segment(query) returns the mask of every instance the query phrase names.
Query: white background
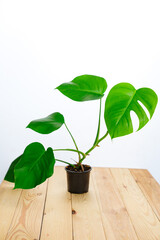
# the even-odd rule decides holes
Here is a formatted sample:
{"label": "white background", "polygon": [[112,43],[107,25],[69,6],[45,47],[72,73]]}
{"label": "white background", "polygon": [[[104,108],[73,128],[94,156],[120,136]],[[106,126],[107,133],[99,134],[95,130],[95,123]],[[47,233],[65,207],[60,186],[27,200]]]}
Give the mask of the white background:
{"label": "white background", "polygon": [[[103,77],[108,81],[108,91],[114,85],[120,82],[131,82],[136,88],[143,87],[152,87],[160,98],[160,13],[159,1],[125,0],[117,1],[113,0],[107,1],[95,0],[66,1],[16,0],[12,1],[0,0],[0,6],[0,110],[1,114],[0,121],[0,180],[2,180],[11,162],[22,153],[25,147],[30,143],[36,141],[43,143],[46,147],[61,148],[74,147],[70,138],[64,126],[59,130],[49,135],[41,135],[25,128],[30,121],[39,118],[44,117],[54,112],[59,111],[65,116],[66,122],[76,139],[80,149],[84,151],[90,147],[95,138],[98,118],[98,109],[99,103],[95,101],[81,103],[72,101],[53,88],[64,82],[70,81],[76,76],[84,74],[91,74]],[[111,141],[109,137],[100,144],[100,148],[95,149],[86,162],[94,166],[137,168],[147,168],[160,183],[160,149],[159,145],[160,133],[160,105],[158,104],[156,111],[151,121],[139,132]],[[55,156],[65,160],[76,159],[75,155],[64,152]],[[102,124],[101,135],[107,132],[102,115]],[[133,116],[135,121],[134,128],[138,126],[137,118]]]}

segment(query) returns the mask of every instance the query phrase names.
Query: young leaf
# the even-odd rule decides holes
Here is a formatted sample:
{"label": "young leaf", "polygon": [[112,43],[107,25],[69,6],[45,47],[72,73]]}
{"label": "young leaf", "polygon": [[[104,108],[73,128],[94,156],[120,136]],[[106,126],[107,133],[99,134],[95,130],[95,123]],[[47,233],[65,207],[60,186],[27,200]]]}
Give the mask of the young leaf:
{"label": "young leaf", "polygon": [[130,115],[130,111],[134,111],[136,114],[139,120],[139,127],[137,131],[144,127],[149,120],[144,110],[138,102],[139,101],[146,107],[150,114],[150,119],[152,117],[156,107],[158,100],[158,98],[156,94],[152,89],[148,88],[141,88],[137,90],[130,84],[128,83],[121,83],[116,85],[110,90],[105,103],[105,111],[104,116],[106,125],[109,133],[112,139],[118,137],[123,136],[129,134],[133,132],[133,128],[132,121]]}
{"label": "young leaf", "polygon": [[17,188],[28,189],[33,188],[42,183],[48,178],[52,176],[54,168],[55,160],[54,156],[53,151],[50,147],[46,151],[43,146],[43,145],[37,142],[33,143],[29,144],[24,151],[24,152],[21,158],[17,163],[14,168],[15,188],[16,189]]}
{"label": "young leaf", "polygon": [[63,115],[58,112],[56,112],[44,118],[39,119],[31,121],[27,127],[28,128],[29,128],[39,133],[44,134],[48,134],[58,129],[62,126],[64,122],[64,118]]}
{"label": "young leaf", "polygon": [[101,77],[90,75],[82,75],[75,78],[70,82],[64,83],[57,87],[56,89],[57,89],[63,94],[69,98],[76,101],[86,101],[99,99],[103,97],[105,92],[107,88],[107,84],[105,79]]}
{"label": "young leaf", "polygon": [[4,180],[11,182],[15,182],[14,173],[14,169],[16,165],[20,160],[22,156],[23,155],[20,156],[13,161],[10,166],[5,176]]}

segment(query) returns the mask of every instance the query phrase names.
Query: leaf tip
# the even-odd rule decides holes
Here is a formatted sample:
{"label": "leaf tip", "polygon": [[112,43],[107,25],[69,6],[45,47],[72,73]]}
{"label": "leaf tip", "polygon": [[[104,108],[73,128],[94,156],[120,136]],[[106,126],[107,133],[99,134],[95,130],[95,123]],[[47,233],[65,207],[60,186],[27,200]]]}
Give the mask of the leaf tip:
{"label": "leaf tip", "polygon": [[26,128],[30,128],[30,125],[31,121],[26,127]]}

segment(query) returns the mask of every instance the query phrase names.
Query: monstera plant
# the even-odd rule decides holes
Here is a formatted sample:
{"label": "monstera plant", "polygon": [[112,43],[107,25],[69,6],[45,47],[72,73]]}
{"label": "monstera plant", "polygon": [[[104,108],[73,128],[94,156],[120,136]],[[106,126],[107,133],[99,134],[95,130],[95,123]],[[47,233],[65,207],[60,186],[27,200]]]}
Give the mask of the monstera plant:
{"label": "monstera plant", "polygon": [[[54,149],[50,147],[46,150],[41,143],[36,142],[29,144],[20,156],[12,162],[6,175],[5,180],[16,183],[14,188],[19,188],[26,189],[33,188],[43,182],[53,174],[54,170],[54,166],[57,161],[66,163],[70,172],[80,173],[85,172],[88,166],[83,164],[83,162],[89,153],[103,140],[110,134],[111,139],[123,136],[133,132],[133,126],[130,112],[134,111],[139,120],[139,126],[138,131],[146,125],[149,119],[143,107],[148,110],[151,120],[157,104],[158,98],[155,92],[149,88],[145,88],[135,89],[135,87],[129,83],[119,83],[112,88],[105,100],[104,119],[106,126],[106,131],[100,138],[101,107],[103,97],[107,88],[107,84],[105,79],[101,77],[90,75],[83,75],[75,78],[71,81],[62,84],[55,89],[59,90],[64,95],[72,100],[80,102],[95,100],[99,100],[99,116],[97,132],[95,132],[95,138],[90,148],[85,152],[79,149],[77,144],[66,123],[64,116],[60,112],[55,112],[46,117],[31,121],[27,127],[41,134],[49,134],[57,130],[64,125],[64,126],[71,137],[73,141],[75,148],[67,148]],[[69,151],[77,153],[78,159],[76,162],[71,162],[71,163],[55,158],[56,151]]]}

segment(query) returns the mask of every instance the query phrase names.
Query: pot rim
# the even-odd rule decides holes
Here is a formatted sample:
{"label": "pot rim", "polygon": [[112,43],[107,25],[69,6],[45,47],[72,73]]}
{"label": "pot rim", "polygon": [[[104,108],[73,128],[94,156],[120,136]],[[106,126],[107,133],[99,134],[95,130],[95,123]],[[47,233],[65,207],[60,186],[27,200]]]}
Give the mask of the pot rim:
{"label": "pot rim", "polygon": [[85,172],[78,172],[69,170],[66,168],[70,165],[67,165],[65,168],[66,172],[77,174],[82,174],[90,172],[92,169],[93,168],[89,165],[86,165],[90,167],[89,169],[84,171]]}

